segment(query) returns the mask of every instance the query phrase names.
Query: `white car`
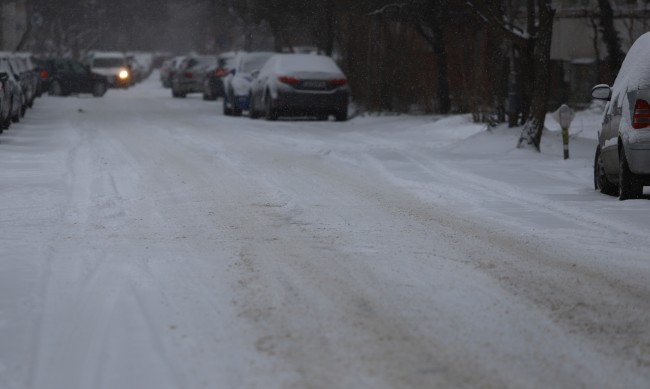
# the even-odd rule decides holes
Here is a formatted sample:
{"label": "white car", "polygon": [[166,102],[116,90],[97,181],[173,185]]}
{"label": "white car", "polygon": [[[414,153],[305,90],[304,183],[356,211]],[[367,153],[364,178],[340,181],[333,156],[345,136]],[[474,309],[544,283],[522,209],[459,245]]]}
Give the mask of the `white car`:
{"label": "white car", "polygon": [[224,92],[223,111],[224,115],[228,115],[241,116],[242,112],[248,110],[251,83],[253,79],[253,74],[261,69],[269,58],[275,53],[267,52],[255,52],[251,53],[238,53],[233,62],[233,67],[228,75],[223,78]]}
{"label": "white car", "polygon": [[255,77],[251,90],[249,117],[255,118],[263,114],[270,120],[274,120],[281,116],[314,116],[321,120],[327,120],[329,115],[333,115],[337,121],[345,121],[348,117],[348,108],[350,93],[347,78],[339,67],[330,57],[310,54],[277,54],[271,58]]}
{"label": "white car", "polygon": [[613,86],[598,85],[592,89],[592,97],[608,101],[604,112],[594,164],[594,184],[596,189],[607,194],[618,195],[621,200],[639,198],[643,196],[643,185],[650,185],[650,66],[650,33],[645,33],[631,47],[624,61]]}
{"label": "white car", "polygon": [[93,52],[86,58],[86,62],[92,72],[98,74],[106,76],[110,87],[117,88],[128,88],[131,84],[131,72],[129,68],[126,55],[120,52]]}

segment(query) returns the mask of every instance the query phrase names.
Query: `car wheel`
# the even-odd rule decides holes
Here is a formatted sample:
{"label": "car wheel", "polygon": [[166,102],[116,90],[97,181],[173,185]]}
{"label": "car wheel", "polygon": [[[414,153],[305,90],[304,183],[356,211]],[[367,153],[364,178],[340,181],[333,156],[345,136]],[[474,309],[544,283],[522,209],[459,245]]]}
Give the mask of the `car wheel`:
{"label": "car wheel", "polygon": [[61,96],[63,95],[62,86],[60,82],[55,80],[50,85],[49,94],[52,96]]}
{"label": "car wheel", "polygon": [[228,98],[226,95],[223,100],[223,113],[225,116],[229,116],[232,115],[232,111],[230,107],[228,105]]}
{"label": "car wheel", "polygon": [[256,109],[254,103],[253,97],[252,94],[249,98],[249,117],[252,119],[257,119],[259,116],[256,111]]}
{"label": "car wheel", "polygon": [[102,97],[106,92],[107,88],[104,82],[98,82],[94,84],[92,93],[94,97]]}
{"label": "car wheel", "polygon": [[641,198],[643,187],[638,178],[630,169],[625,154],[624,150],[621,146],[619,153],[619,161],[620,165],[619,172],[619,200],[636,199]]}
{"label": "car wheel", "polygon": [[348,119],[348,114],[347,109],[343,109],[345,110],[338,111],[334,114],[335,118],[336,121],[339,122],[347,121]]}
{"label": "car wheel", "polygon": [[2,129],[9,129],[10,126],[12,121],[10,116],[6,118],[1,124]]}
{"label": "car wheel", "polygon": [[598,145],[595,153],[594,166],[594,186],[595,190],[600,190],[604,194],[611,195],[613,196],[617,194],[617,185],[611,183],[608,179],[606,175],[603,162],[601,156],[601,147]]}
{"label": "car wheel", "polygon": [[204,84],[203,99],[207,101],[213,101],[217,99],[217,97],[207,81]]}
{"label": "car wheel", "polygon": [[277,110],[273,108],[272,100],[270,95],[267,91],[266,97],[265,114],[266,119],[270,121],[273,121],[277,120],[278,116]]}

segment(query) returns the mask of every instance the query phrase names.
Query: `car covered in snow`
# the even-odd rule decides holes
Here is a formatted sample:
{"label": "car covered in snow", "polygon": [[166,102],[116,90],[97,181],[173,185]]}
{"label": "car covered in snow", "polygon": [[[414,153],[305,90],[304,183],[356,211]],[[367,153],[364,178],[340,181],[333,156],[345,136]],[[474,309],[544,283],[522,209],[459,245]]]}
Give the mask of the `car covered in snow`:
{"label": "car covered in snow", "polygon": [[204,76],[208,68],[217,66],[217,57],[213,55],[189,55],[179,64],[171,79],[172,97],[185,97],[190,93],[203,93],[203,84]]}
{"label": "car covered in snow", "polygon": [[322,120],[328,119],[329,115],[333,115],[337,121],[345,121],[348,117],[348,106],[350,94],[347,78],[339,67],[330,57],[310,54],[278,54],[273,56],[257,74],[251,89],[250,117],[255,118],[263,114],[267,119],[272,120],[276,119],[280,116],[314,116]]}
{"label": "car covered in snow", "polygon": [[221,53],[218,57],[216,66],[207,69],[203,79],[203,99],[206,100],[211,101],[224,96],[223,78],[228,75],[230,70],[233,66],[233,61],[236,55],[234,52]]}
{"label": "car covered in snow", "polygon": [[607,85],[597,85],[592,90],[592,97],[607,101],[598,138],[598,142],[594,162],[594,187],[607,194],[618,195],[621,200],[640,198],[643,194],[643,186],[650,185],[650,66],[650,32],[637,39],[628,52],[614,83],[611,87]]}
{"label": "car covered in snow", "polygon": [[86,63],[90,68],[93,73],[103,75],[108,79],[109,87],[114,88],[128,88],[131,84],[131,73],[128,64],[127,58],[125,54],[120,52],[91,52],[86,58]]}
{"label": "car covered in snow", "polygon": [[248,110],[251,84],[253,80],[253,74],[260,70],[264,65],[274,54],[270,52],[254,52],[250,53],[238,53],[233,62],[233,67],[228,75],[223,78],[224,90],[223,113],[227,115],[241,116],[242,112]]}
{"label": "car covered in snow", "polygon": [[[7,107],[3,107],[2,123],[0,123],[4,129],[8,128],[11,122],[18,122],[25,113],[27,104],[26,103],[26,98],[21,84],[19,80],[17,71],[12,67],[8,58],[0,55],[0,72],[6,73],[7,77],[3,83]],[[8,109],[8,116],[4,109]]]}

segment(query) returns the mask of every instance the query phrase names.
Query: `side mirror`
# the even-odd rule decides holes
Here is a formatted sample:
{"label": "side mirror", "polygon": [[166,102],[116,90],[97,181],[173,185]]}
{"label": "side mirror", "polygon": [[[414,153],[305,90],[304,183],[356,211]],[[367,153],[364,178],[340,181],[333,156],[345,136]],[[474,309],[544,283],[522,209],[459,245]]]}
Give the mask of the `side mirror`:
{"label": "side mirror", "polygon": [[608,101],[611,99],[612,93],[611,87],[605,84],[599,84],[592,88],[591,96],[595,99]]}
{"label": "side mirror", "polygon": [[4,82],[4,81],[8,79],[8,74],[5,72],[0,72],[0,81]]}

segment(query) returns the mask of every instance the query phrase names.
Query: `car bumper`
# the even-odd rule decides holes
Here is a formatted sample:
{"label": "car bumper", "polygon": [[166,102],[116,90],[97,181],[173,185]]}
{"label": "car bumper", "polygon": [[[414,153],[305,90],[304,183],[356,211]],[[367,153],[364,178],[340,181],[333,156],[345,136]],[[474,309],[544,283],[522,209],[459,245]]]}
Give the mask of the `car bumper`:
{"label": "car bumper", "polygon": [[636,144],[632,145],[629,145],[628,149],[626,152],[626,157],[631,171],[636,174],[646,175],[650,175],[650,144]]}
{"label": "car bumper", "polygon": [[194,80],[173,80],[172,83],[172,87],[173,89],[183,93],[196,93],[203,92],[202,83]]}
{"label": "car bumper", "polygon": [[109,87],[114,88],[127,88],[131,85],[131,81],[130,78],[122,79],[117,76],[115,76],[109,78]]}
{"label": "car bumper", "polygon": [[349,92],[338,91],[337,92],[325,93],[285,92],[279,92],[277,97],[274,101],[274,107],[282,113],[291,114],[324,114],[335,113],[343,110],[347,110],[349,97]]}
{"label": "car bumper", "polygon": [[235,96],[235,102],[234,100],[235,107],[241,110],[248,110],[250,102],[249,96],[247,95],[245,96]]}

